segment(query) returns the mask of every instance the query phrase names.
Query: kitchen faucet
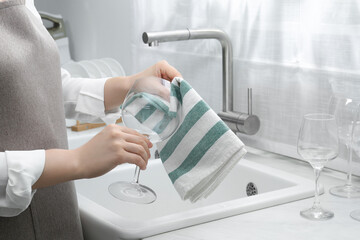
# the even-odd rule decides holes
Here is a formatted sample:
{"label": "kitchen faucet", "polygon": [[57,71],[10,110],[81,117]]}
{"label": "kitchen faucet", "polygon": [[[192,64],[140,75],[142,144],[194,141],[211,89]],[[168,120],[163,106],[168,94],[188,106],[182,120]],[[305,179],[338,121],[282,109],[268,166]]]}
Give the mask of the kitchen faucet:
{"label": "kitchen faucet", "polygon": [[231,41],[228,35],[220,29],[199,29],[193,30],[187,29],[185,30],[180,30],[156,32],[144,32],[142,36],[143,42],[151,47],[154,46],[158,46],[160,42],[178,41],[196,39],[216,39],[221,43],[222,49],[222,74],[223,82],[222,86],[223,90],[222,97],[222,112],[218,113],[219,117],[229,126],[229,128],[235,132],[239,132],[251,135],[257,133],[260,127],[260,121],[258,117],[252,114],[252,89],[248,89],[248,113],[233,112],[233,53]]}

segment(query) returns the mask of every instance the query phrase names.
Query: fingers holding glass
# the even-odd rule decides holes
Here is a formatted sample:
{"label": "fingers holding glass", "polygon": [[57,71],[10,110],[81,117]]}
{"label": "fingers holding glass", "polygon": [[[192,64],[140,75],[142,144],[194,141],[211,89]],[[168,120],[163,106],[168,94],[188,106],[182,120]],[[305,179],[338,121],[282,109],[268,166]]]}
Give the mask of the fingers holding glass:
{"label": "fingers holding glass", "polygon": [[[175,104],[170,102],[171,89],[172,85],[166,80],[154,77],[150,77],[146,78],[142,77],[134,82],[125,99],[122,108],[122,117],[124,125],[130,129],[125,129],[130,133],[137,132],[137,134],[125,137],[127,141],[133,144],[128,144],[126,150],[132,153],[139,154],[141,150],[138,146],[142,146],[146,150],[146,144],[149,144],[149,140],[154,143],[165,140],[176,130],[179,124],[179,114],[178,116],[179,103],[175,101]],[[109,192],[115,197],[124,201],[145,204],[155,201],[156,197],[155,192],[148,187],[139,184],[139,178],[140,170],[138,165],[135,170],[134,177],[132,182],[121,181],[113,183],[109,187]],[[142,158],[145,158],[141,152]],[[145,142],[143,138],[147,138]]]}

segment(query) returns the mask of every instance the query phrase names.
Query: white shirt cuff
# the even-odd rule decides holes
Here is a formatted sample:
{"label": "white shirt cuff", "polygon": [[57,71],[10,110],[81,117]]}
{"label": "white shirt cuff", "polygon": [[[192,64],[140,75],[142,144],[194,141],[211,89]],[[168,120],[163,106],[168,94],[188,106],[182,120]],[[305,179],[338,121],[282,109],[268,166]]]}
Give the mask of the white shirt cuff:
{"label": "white shirt cuff", "polygon": [[121,113],[119,108],[109,111],[105,112],[104,99],[104,87],[106,82],[109,78],[92,79],[88,78],[72,78],[68,71],[62,68],[62,76],[63,90],[65,113],[67,118],[71,118],[79,120],[83,122],[98,122],[113,123],[120,117]]}
{"label": "white shirt cuff", "polygon": [[104,117],[105,115],[104,96],[104,86],[107,79],[89,79],[88,81],[84,82],[84,83],[80,90],[75,111],[80,112],[94,116],[100,117]]}
{"label": "white shirt cuff", "polygon": [[36,191],[32,189],[33,184],[39,179],[43,171],[45,164],[45,150],[35,150],[33,151],[5,151],[5,157],[6,163],[1,165],[3,167],[7,164],[7,178],[8,176],[7,184],[4,192],[4,186],[0,186],[0,216],[11,217],[19,214],[29,206],[32,198]]}
{"label": "white shirt cuff", "polygon": [[94,116],[99,118],[107,124],[115,123],[115,121],[119,118],[121,114],[120,112],[120,108],[113,109],[112,111],[105,111],[104,98],[104,90],[105,82],[109,79],[89,79],[82,87],[80,91],[76,106],[75,111]]}

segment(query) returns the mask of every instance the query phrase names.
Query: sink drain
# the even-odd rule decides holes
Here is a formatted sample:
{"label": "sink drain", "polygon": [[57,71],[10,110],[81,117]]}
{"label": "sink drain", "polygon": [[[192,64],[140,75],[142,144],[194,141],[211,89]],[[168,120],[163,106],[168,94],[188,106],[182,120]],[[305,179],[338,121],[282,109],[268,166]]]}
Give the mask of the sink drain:
{"label": "sink drain", "polygon": [[157,149],[155,152],[155,159],[160,158],[160,155]]}
{"label": "sink drain", "polygon": [[249,182],[246,187],[246,192],[247,196],[251,196],[259,194],[258,193],[258,192],[257,188],[255,184],[251,182]]}

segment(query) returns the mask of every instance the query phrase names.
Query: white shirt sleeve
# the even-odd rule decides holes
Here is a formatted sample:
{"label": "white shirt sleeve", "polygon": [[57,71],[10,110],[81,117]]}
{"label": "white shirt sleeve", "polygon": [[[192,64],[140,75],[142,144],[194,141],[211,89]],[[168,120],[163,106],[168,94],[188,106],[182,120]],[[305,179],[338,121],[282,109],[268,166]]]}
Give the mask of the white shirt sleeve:
{"label": "white shirt sleeve", "polygon": [[18,215],[28,207],[34,194],[35,194],[36,190],[32,190],[32,186],[39,178],[43,172],[45,161],[45,150],[34,150],[32,151],[12,151],[0,152],[0,216],[5,217],[10,217]]}
{"label": "white shirt sleeve", "polygon": [[120,108],[105,112],[104,99],[104,89],[105,83],[108,78],[93,79],[87,78],[72,78],[68,71],[62,68],[61,72],[64,104],[65,110],[65,117],[71,119],[76,119],[85,122],[98,122],[113,123],[121,116]]}
{"label": "white shirt sleeve", "polygon": [[[32,186],[40,177],[43,171],[45,163],[45,150],[35,150],[33,151],[12,151],[0,152],[0,216],[5,217],[16,216],[25,210],[29,205],[36,190],[32,190]],[[120,108],[105,113],[104,98],[104,86],[107,78],[99,79],[73,78],[66,70],[62,69],[61,72],[65,113],[67,118],[73,118],[87,122],[94,122],[103,121],[108,124],[113,123],[120,117]],[[26,6],[37,17],[41,20],[39,15],[35,8],[32,0],[26,0]]]}
{"label": "white shirt sleeve", "polygon": [[[0,152],[0,216],[5,217],[9,217],[18,215],[28,207],[36,190],[32,190],[32,186],[39,178],[43,171],[45,163],[45,150],[35,150],[33,151],[12,151]],[[120,116],[120,110],[116,109],[110,112],[105,112],[104,101],[104,86],[107,79],[98,79],[72,78],[66,70],[62,69],[62,83],[65,112],[67,118],[73,118],[88,122],[101,121],[108,123],[114,123]]]}
{"label": "white shirt sleeve", "polygon": [[[32,186],[39,178],[43,171],[45,163],[45,150],[35,150],[33,151],[12,151],[0,152],[0,216],[7,217],[16,216],[25,210],[29,205],[36,191],[32,190]],[[62,80],[64,104],[66,117],[73,118],[88,122],[101,121],[108,123],[114,123],[120,116],[120,110],[116,109],[110,112],[105,112],[104,101],[104,86],[107,79],[98,79],[72,78],[67,71],[62,69]]]}

